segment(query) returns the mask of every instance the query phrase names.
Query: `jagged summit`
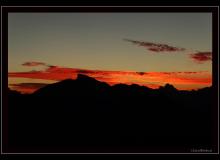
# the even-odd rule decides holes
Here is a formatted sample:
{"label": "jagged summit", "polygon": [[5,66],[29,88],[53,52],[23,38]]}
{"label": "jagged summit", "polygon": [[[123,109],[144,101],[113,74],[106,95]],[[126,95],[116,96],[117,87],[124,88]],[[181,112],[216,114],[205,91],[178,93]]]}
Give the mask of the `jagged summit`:
{"label": "jagged summit", "polygon": [[166,83],[168,84],[164,84],[166,85],[160,87],[159,89],[164,91],[173,92],[178,91],[173,85]]}
{"label": "jagged summit", "polygon": [[177,90],[173,85],[169,84],[165,84],[164,88],[168,90],[171,90],[176,91]]}
{"label": "jagged summit", "polygon": [[86,83],[90,84],[93,83],[91,84],[98,83],[102,83],[100,81],[96,80],[96,79],[83,74],[78,74],[76,80],[78,82],[82,83]]}
{"label": "jagged summit", "polygon": [[76,80],[88,80],[97,81],[97,80],[93,78],[83,74],[78,74]]}

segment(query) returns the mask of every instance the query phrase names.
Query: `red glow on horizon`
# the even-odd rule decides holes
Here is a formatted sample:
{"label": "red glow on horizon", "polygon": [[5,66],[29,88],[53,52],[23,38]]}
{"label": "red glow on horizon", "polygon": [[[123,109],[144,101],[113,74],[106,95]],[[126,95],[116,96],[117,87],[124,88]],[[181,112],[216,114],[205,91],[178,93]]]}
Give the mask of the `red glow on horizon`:
{"label": "red glow on horizon", "polygon": [[[141,86],[144,86],[155,89],[165,85],[167,83],[174,85],[174,87],[180,90],[188,90],[197,89],[203,87],[211,86],[212,82],[212,78],[210,73],[205,71],[195,72],[145,72],[123,71],[109,71],[89,70],[81,69],[69,68],[54,66],[49,66],[46,70],[42,71],[18,72],[12,72],[8,73],[9,78],[26,78],[46,80],[51,80],[60,81],[66,79],[76,79],[78,74],[84,74],[91,77],[95,78],[97,80],[108,83],[110,85],[114,85],[119,83],[128,84],[128,85],[133,84],[137,84]],[[11,87],[24,93],[31,93],[38,89],[38,86],[32,88],[23,86],[18,87]]]}

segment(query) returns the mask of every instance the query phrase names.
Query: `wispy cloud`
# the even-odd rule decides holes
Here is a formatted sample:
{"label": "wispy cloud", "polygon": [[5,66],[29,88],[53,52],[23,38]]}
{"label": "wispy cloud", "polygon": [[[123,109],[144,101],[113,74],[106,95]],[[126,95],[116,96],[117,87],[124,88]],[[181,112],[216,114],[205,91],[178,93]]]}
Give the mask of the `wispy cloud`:
{"label": "wispy cloud", "polygon": [[185,48],[176,47],[165,44],[156,43],[150,42],[139,41],[127,39],[124,39],[124,41],[127,41],[132,43],[136,45],[138,45],[144,47],[148,50],[154,52],[174,52],[181,51],[185,51]]}
{"label": "wispy cloud", "polygon": [[21,65],[26,66],[30,67],[29,66],[31,67],[34,66],[48,66],[48,65],[42,62],[26,62]]}
{"label": "wispy cloud", "polygon": [[122,39],[125,41],[127,41],[139,46],[144,47],[148,50],[154,52],[158,53],[165,52],[179,52],[183,51],[187,54],[188,54],[190,58],[194,60],[194,62],[201,64],[202,63],[212,60],[212,52],[207,52],[195,51],[195,53],[191,53],[193,52],[185,48],[171,46],[171,45],[156,43],[151,42],[139,41],[127,39]]}
{"label": "wispy cloud", "polygon": [[212,53],[210,52],[198,52],[190,54],[190,58],[192,58],[195,62],[200,63],[201,63],[212,60]]}
{"label": "wispy cloud", "polygon": [[38,89],[43,87],[49,84],[45,83],[18,83],[16,84],[10,84],[10,86],[14,89],[22,92],[23,93],[31,93]]}

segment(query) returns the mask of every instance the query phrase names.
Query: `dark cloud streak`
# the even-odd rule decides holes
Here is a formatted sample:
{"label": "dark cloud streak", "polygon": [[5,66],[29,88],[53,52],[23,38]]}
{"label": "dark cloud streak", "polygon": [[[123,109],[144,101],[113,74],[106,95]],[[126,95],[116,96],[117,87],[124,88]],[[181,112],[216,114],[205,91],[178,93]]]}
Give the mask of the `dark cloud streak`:
{"label": "dark cloud streak", "polygon": [[181,51],[185,51],[185,48],[176,47],[165,44],[156,43],[150,42],[139,41],[127,39],[122,39],[125,41],[127,41],[137,45],[142,46],[146,48],[150,51],[155,52],[174,52]]}
{"label": "dark cloud streak", "polygon": [[48,65],[42,62],[26,62],[21,65],[26,66],[30,67],[29,66],[31,67],[32,66],[48,66]]}
{"label": "dark cloud streak", "polygon": [[34,88],[40,88],[45,86],[49,84],[46,83],[19,83],[15,84],[10,84],[11,86],[16,87],[21,87]]}
{"label": "dark cloud streak", "polygon": [[210,52],[196,52],[198,53],[194,53],[190,54],[190,58],[194,60],[195,62],[200,63],[201,63],[212,60],[212,53]]}
{"label": "dark cloud streak", "polygon": [[11,87],[14,89],[19,91],[23,93],[32,93],[37,90],[49,84],[47,83],[19,83],[15,84],[10,84],[10,88]]}

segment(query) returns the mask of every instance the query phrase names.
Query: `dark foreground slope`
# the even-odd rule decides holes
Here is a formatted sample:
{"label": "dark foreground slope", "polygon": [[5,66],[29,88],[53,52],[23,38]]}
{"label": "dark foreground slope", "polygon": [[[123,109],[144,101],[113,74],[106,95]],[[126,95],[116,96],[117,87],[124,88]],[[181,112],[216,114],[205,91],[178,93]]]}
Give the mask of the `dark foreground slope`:
{"label": "dark foreground slope", "polygon": [[206,88],[196,91],[178,91],[171,85],[167,85],[156,90],[136,85],[129,85],[119,84],[111,87],[107,84],[83,75],[78,75],[77,80],[65,80],[42,88],[30,95],[23,95],[9,90],[9,151],[14,152],[20,151],[21,152],[189,152],[193,149],[200,148],[212,149],[212,119],[211,115],[212,109],[212,101],[211,88]]}

